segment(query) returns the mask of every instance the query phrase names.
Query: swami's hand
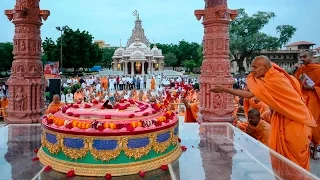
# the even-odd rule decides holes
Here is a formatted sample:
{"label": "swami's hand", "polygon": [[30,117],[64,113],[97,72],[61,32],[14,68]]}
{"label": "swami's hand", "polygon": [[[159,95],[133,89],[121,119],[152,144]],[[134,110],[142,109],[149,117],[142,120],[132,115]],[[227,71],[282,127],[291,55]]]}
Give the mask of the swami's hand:
{"label": "swami's hand", "polygon": [[224,86],[220,85],[216,85],[216,86],[206,92],[209,94],[210,92],[219,93],[225,92],[226,88]]}

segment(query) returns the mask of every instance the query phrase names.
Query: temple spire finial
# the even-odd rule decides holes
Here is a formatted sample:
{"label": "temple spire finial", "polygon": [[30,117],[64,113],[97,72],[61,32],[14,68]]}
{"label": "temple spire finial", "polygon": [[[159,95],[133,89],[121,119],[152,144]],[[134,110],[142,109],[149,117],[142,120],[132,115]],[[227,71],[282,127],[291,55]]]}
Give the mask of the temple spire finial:
{"label": "temple spire finial", "polygon": [[136,16],[136,20],[139,20],[139,14],[137,10],[136,10],[132,13],[134,17],[135,16]]}
{"label": "temple spire finial", "polygon": [[153,41],[153,45],[154,43],[153,48],[157,48],[157,46],[154,38]]}
{"label": "temple spire finial", "polygon": [[120,38],[120,47],[122,47],[122,42]]}

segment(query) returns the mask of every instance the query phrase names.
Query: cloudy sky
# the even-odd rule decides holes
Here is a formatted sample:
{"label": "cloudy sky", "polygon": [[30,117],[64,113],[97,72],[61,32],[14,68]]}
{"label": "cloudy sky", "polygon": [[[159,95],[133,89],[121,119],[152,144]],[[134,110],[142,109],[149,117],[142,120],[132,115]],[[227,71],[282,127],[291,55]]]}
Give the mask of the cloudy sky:
{"label": "cloudy sky", "polygon": [[[126,42],[130,36],[134,23],[135,17],[131,16],[134,10],[138,10],[144,27],[147,38],[152,42],[163,43],[176,43],[182,39],[195,42],[201,42],[203,34],[203,25],[194,18],[194,10],[204,8],[204,0],[41,0],[40,8],[51,10],[51,15],[42,27],[42,38],[49,37],[55,39],[60,36],[54,27],[66,25],[74,29],[87,30],[94,36],[95,40],[102,40],[115,46],[119,45],[119,41]],[[276,13],[277,17],[266,26],[263,31],[272,35],[276,35],[275,28],[279,25],[288,24],[292,25],[298,29],[291,42],[304,40],[316,43],[316,47],[320,46],[320,0],[228,0],[229,8],[233,9],[244,8],[250,14],[260,11],[271,11]],[[15,0],[0,0],[0,38],[0,42],[7,41],[12,41],[13,35],[13,24],[9,22],[3,13],[4,10],[13,8]]]}

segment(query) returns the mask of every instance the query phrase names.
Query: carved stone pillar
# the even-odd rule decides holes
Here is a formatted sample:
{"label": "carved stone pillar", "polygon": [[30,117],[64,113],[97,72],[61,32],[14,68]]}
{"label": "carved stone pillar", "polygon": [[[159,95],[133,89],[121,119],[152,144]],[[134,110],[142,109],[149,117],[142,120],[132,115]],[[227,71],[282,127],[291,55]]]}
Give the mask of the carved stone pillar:
{"label": "carved stone pillar", "polygon": [[112,65],[112,70],[114,71],[118,71],[117,67],[118,63],[119,62],[114,62]]}
{"label": "carved stone pillar", "polygon": [[134,75],[134,62],[131,62],[131,75]]}
{"label": "carved stone pillar", "polygon": [[142,75],[145,75],[145,68],[144,70],[145,67],[144,66],[145,62],[143,61],[141,62],[142,70]]}
{"label": "carved stone pillar", "polygon": [[45,106],[44,101],[44,92],[46,84],[46,81],[43,75],[43,65],[41,61],[41,45],[40,28],[42,24],[42,19],[45,21],[50,14],[49,10],[39,10],[39,0],[16,0],[16,4],[12,10],[5,10],[5,14],[8,18],[15,25],[14,46],[13,55],[14,53],[14,60],[11,69],[11,75],[7,82],[9,89],[9,93],[10,95],[9,100],[8,117],[5,119],[6,123],[31,123],[39,122],[44,111]]}
{"label": "carved stone pillar", "polygon": [[123,71],[125,76],[127,73],[127,63],[129,62],[125,61],[123,67],[124,65],[124,67]]}
{"label": "carved stone pillar", "polygon": [[205,0],[206,5],[204,10],[196,10],[195,15],[198,20],[203,19],[204,30],[203,47],[204,55],[201,70],[201,74],[199,78],[200,88],[200,111],[203,117],[203,120],[208,122],[230,122],[232,121],[233,101],[233,96],[225,93],[214,93],[206,94],[206,91],[218,84],[233,88],[232,87],[233,79],[230,72],[229,49],[229,35],[228,28],[230,21],[235,19],[237,15],[238,11],[228,9],[227,4],[227,0]]}

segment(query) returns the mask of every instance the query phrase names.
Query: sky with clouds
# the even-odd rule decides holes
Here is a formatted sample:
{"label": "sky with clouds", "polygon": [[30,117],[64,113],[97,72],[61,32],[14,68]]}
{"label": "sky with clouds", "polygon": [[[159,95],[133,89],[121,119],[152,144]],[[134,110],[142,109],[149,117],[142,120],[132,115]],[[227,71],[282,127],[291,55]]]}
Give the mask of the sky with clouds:
{"label": "sky with clouds", "polygon": [[[164,43],[176,43],[183,39],[194,42],[201,43],[203,34],[203,27],[201,23],[197,21],[194,15],[194,10],[204,8],[204,0],[41,0],[40,7],[51,11],[51,14],[42,27],[42,38],[49,37],[56,39],[60,34],[54,27],[66,25],[74,29],[87,30],[94,36],[95,40],[103,40],[111,45],[118,46],[121,38],[124,45],[130,36],[134,25],[135,17],[131,16],[134,10],[138,10],[147,37],[151,42]],[[231,9],[245,8],[248,14],[252,14],[258,11],[269,11],[274,12],[277,16],[263,30],[266,34],[276,35],[275,28],[279,25],[287,24],[292,25],[298,29],[291,42],[304,40],[316,43],[316,47],[320,47],[320,0],[228,0],[230,10]],[[12,41],[14,27],[12,23],[8,21],[3,13],[5,9],[12,9],[16,0],[0,0],[0,42],[7,41]]]}

